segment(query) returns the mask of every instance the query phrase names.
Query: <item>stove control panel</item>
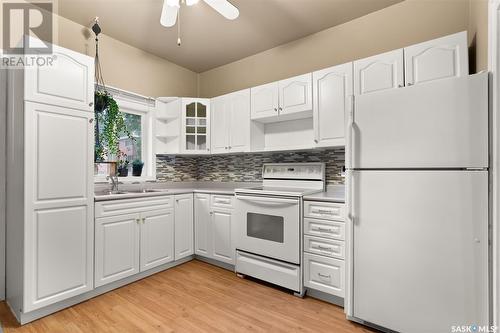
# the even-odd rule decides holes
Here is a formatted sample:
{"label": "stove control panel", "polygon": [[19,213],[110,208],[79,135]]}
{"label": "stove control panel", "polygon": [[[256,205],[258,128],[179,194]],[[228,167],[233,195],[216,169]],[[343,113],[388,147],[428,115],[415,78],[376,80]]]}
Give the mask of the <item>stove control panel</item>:
{"label": "stove control panel", "polygon": [[325,163],[277,163],[275,164],[264,164],[263,169],[263,179],[290,179],[313,180],[324,180],[325,174]]}

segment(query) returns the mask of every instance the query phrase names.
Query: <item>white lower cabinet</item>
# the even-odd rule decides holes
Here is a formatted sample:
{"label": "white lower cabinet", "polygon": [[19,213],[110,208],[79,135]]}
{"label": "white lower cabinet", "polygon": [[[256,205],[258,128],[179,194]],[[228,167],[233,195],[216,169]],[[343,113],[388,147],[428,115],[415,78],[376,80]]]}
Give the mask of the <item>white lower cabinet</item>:
{"label": "white lower cabinet", "polygon": [[193,210],[194,210],[193,203],[193,194],[184,194],[175,196],[175,243],[175,261],[191,255],[194,253],[194,239]]}
{"label": "white lower cabinet", "polygon": [[233,237],[232,196],[224,195],[195,194],[194,198],[195,216],[195,252],[197,255],[233,265],[235,262],[235,249]]}
{"label": "white lower cabinet", "polygon": [[213,208],[212,212],[211,239],[213,245],[211,255],[213,259],[231,264],[234,264],[235,249],[233,248],[232,239],[232,211],[228,209]]}
{"label": "white lower cabinet", "polygon": [[304,286],[310,288],[340,297],[344,297],[345,283],[345,264],[343,260],[328,258],[324,256],[305,253],[304,256]]}
{"label": "white lower cabinet", "polygon": [[[96,213],[95,228],[95,286],[99,287],[170,262],[174,261],[174,223],[175,217],[174,210],[168,197],[158,197],[154,200],[140,199],[121,200],[97,202],[95,209]],[[162,208],[158,210],[157,202],[163,202]],[[109,210],[114,210],[114,215],[109,216]],[[115,210],[119,206],[122,210]]]}
{"label": "white lower cabinet", "polygon": [[303,256],[304,268],[304,285],[305,287],[343,298],[345,294],[345,258],[346,254],[345,233],[346,228],[345,223],[345,211],[344,204],[328,202],[324,202],[304,201],[304,252]]}
{"label": "white lower cabinet", "polygon": [[141,224],[140,261],[140,272],[144,271],[161,265],[170,262],[174,260],[174,209],[166,209],[164,210],[141,213]]}
{"label": "white lower cabinet", "polygon": [[139,273],[140,249],[140,214],[127,214],[117,216],[101,218],[96,219],[95,230],[95,286],[98,287],[118,280]]}

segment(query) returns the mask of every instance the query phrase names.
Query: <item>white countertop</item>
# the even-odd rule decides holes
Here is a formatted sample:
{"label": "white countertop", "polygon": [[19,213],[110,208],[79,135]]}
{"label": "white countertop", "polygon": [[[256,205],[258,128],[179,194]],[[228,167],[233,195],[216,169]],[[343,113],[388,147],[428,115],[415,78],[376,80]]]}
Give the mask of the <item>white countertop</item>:
{"label": "white countertop", "polygon": [[[220,182],[180,182],[176,183],[170,182],[165,183],[159,182],[152,183],[146,183],[127,185],[129,184],[119,184],[119,191],[126,193],[114,194],[103,194],[109,191],[109,185],[96,185],[94,201],[102,201],[148,197],[183,194],[188,193],[205,193],[227,195],[234,195],[235,188],[255,187],[257,184],[257,186],[262,184],[258,182],[237,183],[239,182],[224,183]],[[143,189],[154,190],[151,192],[139,192]]]}
{"label": "white countertop", "polygon": [[328,202],[345,203],[345,185],[332,185],[327,187],[326,191],[304,196],[303,199],[309,201],[323,201]]}

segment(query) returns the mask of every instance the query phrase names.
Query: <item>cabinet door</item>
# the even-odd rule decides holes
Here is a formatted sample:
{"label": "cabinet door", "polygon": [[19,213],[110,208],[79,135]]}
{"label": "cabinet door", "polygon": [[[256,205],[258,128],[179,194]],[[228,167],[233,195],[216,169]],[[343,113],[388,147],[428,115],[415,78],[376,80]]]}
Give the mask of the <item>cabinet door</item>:
{"label": "cabinet door", "polygon": [[174,260],[174,209],[165,209],[163,210],[153,211],[145,213],[141,213],[141,224],[140,261],[140,270],[141,272],[158,266],[170,262]]}
{"label": "cabinet door", "polygon": [[279,87],[278,82],[273,82],[271,83],[252,88],[251,89],[251,119],[253,120],[278,116],[279,98]]}
{"label": "cabinet door", "polygon": [[36,210],[33,215],[33,229],[28,231],[27,246],[28,255],[26,270],[24,312],[28,312],[69,298],[83,293],[93,289],[93,224],[89,223],[92,218],[92,213],[87,206],[76,206],[64,208],[53,208]]}
{"label": "cabinet door", "polygon": [[215,208],[212,211],[211,241],[212,245],[212,257],[213,259],[231,264],[234,264],[235,253],[235,249],[233,245],[232,229],[232,214],[231,210]]}
{"label": "cabinet door", "polygon": [[456,34],[436,39],[408,47],[404,49],[405,59],[405,74],[406,86],[423,83],[434,80],[468,75],[468,59],[467,32],[462,32]]}
{"label": "cabinet door", "polygon": [[[298,76],[289,79],[283,80],[279,82],[279,112],[280,118],[285,119],[288,114],[291,119],[305,118],[310,116],[312,111],[312,73],[307,74]],[[296,113],[302,114],[302,116],[296,115],[291,117],[291,115]]]}
{"label": "cabinet door", "polygon": [[182,127],[183,139],[181,151],[186,154],[210,154],[210,99],[188,98],[182,98]]}
{"label": "cabinet door", "polygon": [[25,99],[29,101],[45,103],[78,109],[90,112],[94,112],[94,58],[66,49],[53,45],[53,58],[55,57],[53,66],[44,66],[42,67],[30,66],[25,67]]}
{"label": "cabinet door", "polygon": [[35,209],[44,208],[48,206],[55,207],[63,205],[80,204],[93,205],[93,170],[94,148],[94,134],[93,113],[79,111],[50,105],[25,102],[25,136],[27,180],[27,193],[33,193],[32,201]]}
{"label": "cabinet door", "polygon": [[212,137],[211,141],[213,154],[222,153],[227,153],[229,148],[228,138],[229,132],[231,129],[230,122],[228,118],[229,114],[230,102],[230,98],[226,95],[227,96],[222,96],[212,99],[211,105],[212,121],[211,123],[212,127]]}
{"label": "cabinet door", "polygon": [[345,145],[345,130],[347,114],[352,93],[352,76],[353,66],[351,62],[347,64],[341,65],[318,71],[313,73],[313,85],[314,111],[313,115],[315,142],[317,146],[338,146]]}
{"label": "cabinet door", "polygon": [[354,62],[354,94],[359,95],[374,92],[403,87],[404,83],[403,77],[404,73],[403,64],[403,49],[396,50],[360,60]]}
{"label": "cabinet door", "polygon": [[250,89],[244,90],[230,94],[230,113],[229,117],[230,121],[229,132],[229,151],[233,153],[236,152],[245,152],[250,150],[250,128],[251,124],[250,115]]}
{"label": "cabinet door", "polygon": [[138,214],[127,214],[118,216],[96,219],[95,224],[95,285],[98,287],[118,280],[139,273],[140,225],[140,218]]}
{"label": "cabinet door", "polygon": [[195,254],[206,257],[210,257],[210,224],[211,220],[210,211],[210,196],[207,194],[194,194],[195,232]]}
{"label": "cabinet door", "polygon": [[175,246],[175,261],[191,255],[194,253],[194,232],[193,209],[194,211],[193,202],[193,194],[187,194],[183,195],[175,195],[175,236],[174,240]]}

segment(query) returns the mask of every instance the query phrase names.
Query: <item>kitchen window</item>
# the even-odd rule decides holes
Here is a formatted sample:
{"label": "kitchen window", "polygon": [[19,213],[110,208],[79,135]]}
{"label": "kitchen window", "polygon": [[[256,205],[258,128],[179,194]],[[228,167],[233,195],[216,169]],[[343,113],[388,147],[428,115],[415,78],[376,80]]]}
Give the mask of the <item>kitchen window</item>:
{"label": "kitchen window", "polygon": [[[109,89],[119,106],[120,110],[124,115],[125,122],[134,140],[131,139],[123,132],[119,144],[120,151],[127,155],[126,160],[129,160],[129,172],[127,177],[119,177],[120,181],[130,182],[135,181],[154,180],[156,176],[156,169],[152,146],[153,142],[152,125],[153,112],[155,105],[154,101],[148,98],[115,89]],[[96,183],[106,181],[106,177],[111,173],[111,168],[113,164],[105,163],[96,163],[94,173]],[[132,160],[138,159],[144,162],[143,172],[141,177],[136,177],[132,176]]]}

